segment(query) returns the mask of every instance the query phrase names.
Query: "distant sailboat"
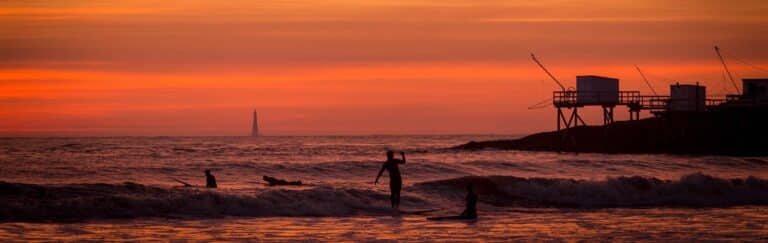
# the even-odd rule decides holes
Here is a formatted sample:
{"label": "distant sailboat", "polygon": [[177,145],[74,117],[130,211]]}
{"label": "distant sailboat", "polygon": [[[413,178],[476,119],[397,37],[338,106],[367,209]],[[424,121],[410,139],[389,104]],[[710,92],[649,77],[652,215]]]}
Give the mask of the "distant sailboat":
{"label": "distant sailboat", "polygon": [[258,121],[257,111],[254,110],[253,115],[252,133],[251,135],[252,137],[256,137],[260,136],[259,130]]}

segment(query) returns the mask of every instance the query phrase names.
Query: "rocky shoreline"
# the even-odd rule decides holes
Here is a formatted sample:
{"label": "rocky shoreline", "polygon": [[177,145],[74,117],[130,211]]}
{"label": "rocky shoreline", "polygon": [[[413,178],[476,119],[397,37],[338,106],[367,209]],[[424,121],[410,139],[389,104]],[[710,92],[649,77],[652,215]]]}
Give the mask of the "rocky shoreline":
{"label": "rocky shoreline", "polygon": [[663,116],[631,121],[620,121],[604,126],[582,126],[556,131],[537,133],[518,139],[486,141],[474,141],[454,147],[451,149],[468,150],[493,149],[512,150],[571,152],[646,154],[681,154],[704,155],[753,156],[768,156],[768,112],[764,109],[731,109],[700,113],[670,113]]}

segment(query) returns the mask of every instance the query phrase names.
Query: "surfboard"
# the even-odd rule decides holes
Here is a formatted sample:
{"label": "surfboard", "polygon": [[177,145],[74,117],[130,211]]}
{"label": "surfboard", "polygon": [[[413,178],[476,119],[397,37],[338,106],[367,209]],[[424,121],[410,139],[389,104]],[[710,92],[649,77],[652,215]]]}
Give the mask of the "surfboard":
{"label": "surfboard", "polygon": [[270,187],[300,187],[315,186],[314,184],[304,183],[303,183],[300,185],[288,185],[276,184],[272,184],[264,182],[256,182],[256,184],[259,184]]}
{"label": "surfboard", "polygon": [[468,218],[460,216],[441,216],[439,217],[431,217],[427,218],[427,220],[434,221],[445,221],[449,220],[454,221],[473,221],[478,219],[476,218]]}
{"label": "surfboard", "polygon": [[184,181],[171,177],[169,178],[171,179],[182,184],[185,187],[194,187],[194,186]]}
{"label": "surfboard", "polygon": [[426,214],[431,212],[435,212],[441,210],[441,208],[433,208],[435,209],[431,209],[413,210],[399,210],[399,213],[402,214],[408,214],[419,215]]}

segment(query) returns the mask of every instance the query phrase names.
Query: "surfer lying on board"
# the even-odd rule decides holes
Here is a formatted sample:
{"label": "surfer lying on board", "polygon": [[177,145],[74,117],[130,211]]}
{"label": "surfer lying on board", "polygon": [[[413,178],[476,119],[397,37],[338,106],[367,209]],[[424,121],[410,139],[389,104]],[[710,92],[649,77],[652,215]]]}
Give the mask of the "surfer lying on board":
{"label": "surfer lying on board", "polygon": [[394,159],[394,151],[388,150],[386,154],[387,160],[382,166],[381,170],[379,171],[374,184],[377,184],[380,177],[386,168],[390,178],[391,204],[391,208],[399,208],[400,200],[400,193],[402,185],[402,180],[398,166],[398,164],[405,164],[406,160],[404,152],[400,152],[402,159]]}
{"label": "surfer lying on board", "polygon": [[465,210],[458,216],[450,216],[436,217],[426,218],[429,220],[472,220],[477,219],[477,205],[478,197],[473,188],[473,184],[468,184],[467,187],[468,192],[466,198],[466,203]]}
{"label": "surfer lying on board", "polygon": [[263,180],[267,182],[269,186],[279,186],[283,185],[288,186],[299,186],[303,185],[301,181],[288,181],[271,177],[265,175],[264,177],[263,175]]}
{"label": "surfer lying on board", "polygon": [[206,187],[209,188],[217,188],[217,184],[215,176],[212,175],[209,168],[205,170],[206,182]]}

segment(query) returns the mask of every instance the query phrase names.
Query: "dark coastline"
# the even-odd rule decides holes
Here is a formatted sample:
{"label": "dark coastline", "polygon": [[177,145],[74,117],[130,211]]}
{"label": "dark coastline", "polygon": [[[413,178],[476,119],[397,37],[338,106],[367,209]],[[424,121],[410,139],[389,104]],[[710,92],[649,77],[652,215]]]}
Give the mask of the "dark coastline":
{"label": "dark coastline", "polygon": [[699,113],[668,113],[661,116],[632,121],[620,121],[604,126],[582,126],[556,131],[537,133],[519,139],[486,141],[474,141],[451,148],[462,150],[474,150],[489,149],[567,152],[579,152],[621,154],[677,154],[700,155],[755,156],[768,156],[768,108],[744,107],[742,108],[731,108]]}

